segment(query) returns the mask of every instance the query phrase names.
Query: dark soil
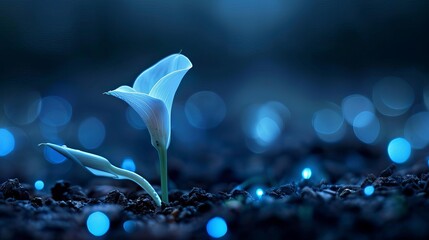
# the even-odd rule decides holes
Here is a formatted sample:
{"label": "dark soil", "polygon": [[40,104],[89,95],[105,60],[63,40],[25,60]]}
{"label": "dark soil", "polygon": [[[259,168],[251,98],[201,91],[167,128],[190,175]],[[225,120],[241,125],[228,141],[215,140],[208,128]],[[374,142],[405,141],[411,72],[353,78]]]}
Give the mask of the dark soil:
{"label": "dark soil", "polygon": [[[209,239],[206,229],[207,220],[215,216],[222,216],[228,224],[228,233],[222,238],[229,239],[287,239],[294,238],[319,239],[429,239],[429,173],[424,173],[419,176],[410,174],[395,174],[395,167],[391,166],[377,176],[369,175],[359,179],[359,184],[345,184],[313,183],[309,181],[294,182],[266,190],[261,199],[255,199],[248,191],[236,189],[230,192],[209,193],[200,188],[194,188],[189,191],[170,191],[170,204],[157,208],[147,194],[126,189],[114,190],[107,193],[102,187],[86,189],[61,181],[51,188],[51,195],[38,196],[32,188],[27,185],[19,183],[18,179],[10,179],[0,185],[0,239],[84,239],[97,238],[89,233],[86,226],[87,217],[94,211],[103,211],[110,218],[110,230],[100,238],[111,239]],[[135,227],[132,232],[126,232],[123,227],[123,222],[134,219]],[[362,190],[368,185],[373,185],[375,189],[374,195],[366,196]]]}

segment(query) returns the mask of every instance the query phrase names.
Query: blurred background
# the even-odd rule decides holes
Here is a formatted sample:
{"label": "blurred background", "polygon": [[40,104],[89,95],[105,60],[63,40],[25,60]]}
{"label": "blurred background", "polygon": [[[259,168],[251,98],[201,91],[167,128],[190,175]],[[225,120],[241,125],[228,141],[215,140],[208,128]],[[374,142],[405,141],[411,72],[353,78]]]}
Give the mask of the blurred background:
{"label": "blurred background", "polygon": [[116,165],[135,171],[158,185],[158,159],[145,126],[133,110],[121,100],[101,94],[122,85],[130,85],[141,72],[168,55],[181,52],[191,60],[194,66],[186,75],[175,96],[172,119],[172,141],[169,150],[169,170],[172,187],[184,188],[202,186],[208,188],[228,188],[249,179],[261,177],[260,184],[278,184],[304,178],[338,181],[346,175],[357,175],[375,172],[393,162],[405,168],[428,164],[429,122],[429,1],[293,1],[271,0],[163,1],[111,1],[107,0],[79,1],[21,1],[1,0],[0,5],[0,180],[17,177],[32,184],[41,179],[46,185],[63,178],[77,184],[84,184],[88,181],[106,181],[92,176],[76,164],[49,150],[36,146],[42,142],[51,142],[102,155]]}

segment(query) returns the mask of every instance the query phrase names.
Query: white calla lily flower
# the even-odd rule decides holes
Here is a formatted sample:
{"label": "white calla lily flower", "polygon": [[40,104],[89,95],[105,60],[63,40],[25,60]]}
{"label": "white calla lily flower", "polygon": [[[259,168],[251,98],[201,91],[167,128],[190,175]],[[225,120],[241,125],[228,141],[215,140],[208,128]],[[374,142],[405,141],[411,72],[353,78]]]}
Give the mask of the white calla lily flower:
{"label": "white calla lily flower", "polygon": [[181,54],[173,54],[163,59],[139,75],[135,81],[133,87],[127,86],[121,86],[114,90],[105,93],[114,96],[123,100],[129,104],[138,114],[144,121],[151,136],[151,143],[157,150],[159,155],[160,163],[162,198],[165,203],[168,203],[167,170],[167,150],[169,146],[171,138],[171,110],[174,96],[184,76],[191,67],[192,69],[192,64],[188,58]]}
{"label": "white calla lily flower", "polygon": [[171,110],[174,96],[182,79],[188,70],[192,68],[192,64],[188,58],[181,54],[173,54],[163,59],[139,75],[135,81],[133,87],[125,86],[121,86],[114,90],[105,93],[121,99],[129,104],[138,114],[143,120],[146,125],[151,136],[152,145],[157,149],[162,148],[168,149],[170,143],[171,131]]}
{"label": "white calla lily flower", "polygon": [[161,200],[159,196],[154,189],[146,179],[135,173],[125,169],[119,168],[111,164],[106,158],[90,153],[70,148],[64,145],[62,146],[50,143],[42,143],[38,146],[47,146],[51,148],[59,153],[63,155],[67,158],[73,160],[89,171],[93,174],[97,176],[109,177],[116,179],[127,179],[133,181],[143,188],[152,198],[155,202],[157,206],[161,206]]}

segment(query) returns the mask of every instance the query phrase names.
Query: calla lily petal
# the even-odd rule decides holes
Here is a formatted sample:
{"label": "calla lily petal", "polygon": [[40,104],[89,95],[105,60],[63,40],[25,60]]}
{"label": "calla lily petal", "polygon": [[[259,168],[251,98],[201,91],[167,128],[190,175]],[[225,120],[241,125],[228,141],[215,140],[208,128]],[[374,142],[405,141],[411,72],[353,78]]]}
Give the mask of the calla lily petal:
{"label": "calla lily petal", "polygon": [[146,70],[138,76],[133,85],[133,88],[137,91],[149,94],[154,85],[162,78],[167,75],[178,70],[186,69],[187,67],[189,70],[191,64],[188,58],[181,54],[173,54],[161,60],[151,67]]}
{"label": "calla lily petal", "polygon": [[66,147],[65,145],[61,146],[49,143],[42,143],[38,145],[48,146],[53,149],[59,153],[70,159],[75,161],[95,175],[100,176],[109,177],[117,179],[127,179],[133,181],[143,188],[153,199],[158,206],[162,205],[159,196],[153,188],[144,178],[139,175],[135,173],[115,166],[111,164],[108,160],[103,157],[93,154],[70,148]]}
{"label": "calla lily petal", "polygon": [[147,127],[151,136],[152,144],[154,147],[158,148],[161,146],[167,147],[169,142],[170,136],[170,118],[166,107],[164,103],[160,100],[152,97],[144,93],[137,92],[125,91],[123,90],[129,90],[122,86],[115,90],[107,92],[106,94],[111,95],[123,100],[129,104],[139,115],[143,120]]}
{"label": "calla lily petal", "polygon": [[158,99],[162,100],[165,104],[170,115],[171,113],[171,109],[174,97],[177,90],[184,76],[187,72],[192,66],[191,62],[187,58],[183,56],[182,61],[181,59],[180,65],[182,68],[170,73],[159,80],[153,87],[150,91],[149,95]]}

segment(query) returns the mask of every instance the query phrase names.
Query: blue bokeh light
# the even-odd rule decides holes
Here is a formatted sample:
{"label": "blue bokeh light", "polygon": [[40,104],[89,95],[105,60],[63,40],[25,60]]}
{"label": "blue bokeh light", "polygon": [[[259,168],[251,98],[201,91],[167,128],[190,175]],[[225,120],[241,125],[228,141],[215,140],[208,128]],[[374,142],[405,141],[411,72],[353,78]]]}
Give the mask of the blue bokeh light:
{"label": "blue bokeh light", "polygon": [[209,91],[201,91],[194,94],[186,101],[185,108],[185,113],[188,120],[191,125],[196,128],[203,129],[208,129],[213,128],[219,125],[224,119],[226,115],[226,107],[224,101],[220,96],[213,92]]}
{"label": "blue bokeh light", "polygon": [[124,222],[123,225],[124,230],[128,233],[131,233],[135,231],[137,227],[137,225],[136,221],[132,220],[128,220]]}
{"label": "blue bokeh light", "polygon": [[223,218],[219,217],[214,217],[207,222],[206,228],[208,235],[214,238],[218,238],[222,237],[226,234],[228,229],[226,221]]}
{"label": "blue bokeh light", "polygon": [[415,114],[408,119],[405,125],[404,131],[404,135],[407,140],[409,141],[413,148],[418,149],[422,149],[428,145],[429,143],[429,112],[422,112]]}
{"label": "blue bokeh light", "polygon": [[370,185],[368,187],[367,185],[364,189],[364,194],[367,196],[371,196],[373,194],[375,190],[374,186]]}
{"label": "blue bokeh light", "polygon": [[109,230],[110,226],[110,221],[108,217],[102,212],[98,211],[89,215],[88,219],[87,220],[87,228],[90,233],[95,236],[101,236],[105,234]]}
{"label": "blue bokeh light", "polygon": [[146,129],[146,126],[142,119],[134,109],[130,107],[128,107],[125,112],[126,118],[129,124],[134,128],[140,130]]}
{"label": "blue bokeh light", "polygon": [[34,184],[35,189],[40,191],[41,190],[44,188],[44,182],[41,180],[37,180]]}
{"label": "blue bokeh light", "polygon": [[134,161],[132,161],[134,160],[130,158],[126,158],[122,161],[121,168],[134,172],[136,171],[136,166]]}
{"label": "blue bokeh light", "polygon": [[[373,113],[374,111],[374,107],[372,103],[367,97],[357,94],[353,94],[343,99],[341,107],[342,107],[343,116],[348,123],[354,126],[355,126],[356,122],[356,118],[360,113],[365,112],[369,112]],[[362,125],[358,127],[363,127],[365,123],[365,122],[358,121]]]}
{"label": "blue bokeh light", "polygon": [[38,92],[26,89],[19,89],[20,94],[12,94],[8,96],[6,100],[4,100],[4,112],[7,117],[16,124],[23,125],[29,124],[36,120],[40,113],[42,104],[40,95]]}
{"label": "blue bokeh light", "polygon": [[[64,155],[61,154],[49,147],[44,147],[44,156],[47,161],[53,164],[59,164],[63,162],[67,159]],[[59,145],[63,145],[63,143],[58,141],[56,141],[55,144]]]}
{"label": "blue bokeh light", "polygon": [[353,123],[353,130],[357,138],[361,141],[365,143],[370,144],[374,143],[378,138],[380,133],[380,123],[378,119],[374,114],[374,113],[366,111],[364,111],[359,114],[356,117]]}
{"label": "blue bokeh light", "polygon": [[410,85],[405,81],[400,78],[394,77],[388,77],[381,80],[374,86],[373,93],[373,100],[374,104],[378,111],[384,115],[389,116],[398,116],[404,114],[411,106],[415,98],[414,91]]}
{"label": "blue bokeh light", "polygon": [[42,105],[41,110],[39,116],[40,120],[45,124],[52,127],[57,127],[65,125],[70,121],[72,114],[72,107],[69,102],[62,98],[55,96],[49,96],[42,99]]}
{"label": "blue bokeh light", "polygon": [[411,154],[411,146],[409,142],[406,139],[402,138],[394,138],[388,145],[388,150],[387,148],[388,154],[389,156],[392,161],[399,164],[402,163],[406,162],[409,158]]}
{"label": "blue bokeh light", "polygon": [[327,108],[318,111],[314,113],[312,123],[314,129],[318,137],[322,140],[326,142],[334,142],[339,141],[345,134],[344,116],[338,111],[334,109]]}
{"label": "blue bokeh light", "polygon": [[105,138],[105,127],[103,123],[98,119],[94,117],[90,117],[83,121],[80,125],[78,131],[78,137],[79,141],[84,148],[89,149],[94,149],[100,146],[104,140]]}
{"label": "blue bokeh light", "polygon": [[272,119],[268,117],[263,117],[265,118],[260,119],[256,125],[254,135],[255,139],[257,140],[260,145],[267,145],[273,141],[280,135],[281,131],[281,130],[277,123]]}
{"label": "blue bokeh light", "polygon": [[13,134],[8,130],[4,128],[0,128],[0,157],[3,157],[9,154],[14,150],[15,146],[15,138]]}
{"label": "blue bokeh light", "polygon": [[304,168],[302,171],[302,177],[305,179],[310,179],[312,175],[312,170],[309,168]]}

